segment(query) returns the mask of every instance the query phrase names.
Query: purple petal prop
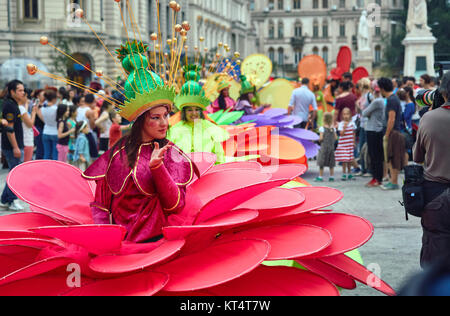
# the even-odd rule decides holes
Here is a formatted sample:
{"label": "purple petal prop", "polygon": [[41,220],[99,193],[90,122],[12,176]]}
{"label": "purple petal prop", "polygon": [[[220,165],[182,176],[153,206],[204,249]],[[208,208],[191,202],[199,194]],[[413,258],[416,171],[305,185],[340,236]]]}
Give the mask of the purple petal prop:
{"label": "purple petal prop", "polygon": [[281,116],[285,116],[287,114],[287,110],[285,109],[277,108],[273,108],[275,109],[271,109],[265,112],[264,113],[263,115],[268,117],[271,118],[277,118]]}
{"label": "purple petal prop", "polygon": [[321,138],[317,134],[308,130],[296,128],[292,129],[293,128],[280,128],[279,134],[297,139],[312,141],[317,141]]}
{"label": "purple petal prop", "polygon": [[310,141],[305,140],[301,140],[301,142],[305,149],[305,154],[307,158],[313,158],[317,156],[319,152],[320,148],[320,146]]}

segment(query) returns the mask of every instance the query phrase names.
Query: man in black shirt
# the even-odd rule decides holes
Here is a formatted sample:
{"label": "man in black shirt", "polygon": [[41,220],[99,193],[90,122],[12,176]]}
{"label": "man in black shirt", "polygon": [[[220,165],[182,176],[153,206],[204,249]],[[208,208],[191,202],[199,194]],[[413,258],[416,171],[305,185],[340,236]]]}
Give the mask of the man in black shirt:
{"label": "man in black shirt", "polygon": [[[3,104],[3,109],[2,118],[8,122],[8,125],[2,134],[2,142],[1,146],[3,154],[7,161],[10,171],[23,161],[23,152],[24,146],[22,122],[19,107],[19,105],[26,101],[25,95],[25,91],[23,83],[17,80],[15,80],[8,83],[7,88],[8,93]],[[15,195],[9,188],[6,183],[2,194],[0,208],[7,208],[13,211],[22,211],[23,207],[19,204]]]}
{"label": "man in black shirt", "polygon": [[390,173],[390,182],[380,188],[387,190],[395,190],[399,189],[398,180],[398,173],[404,168],[406,160],[405,158],[406,152],[405,138],[401,132],[403,125],[401,104],[397,95],[393,93],[394,89],[392,80],[386,78],[382,78],[377,81],[382,95],[387,99],[387,103],[385,112],[386,130],[384,139],[385,147],[385,155]]}

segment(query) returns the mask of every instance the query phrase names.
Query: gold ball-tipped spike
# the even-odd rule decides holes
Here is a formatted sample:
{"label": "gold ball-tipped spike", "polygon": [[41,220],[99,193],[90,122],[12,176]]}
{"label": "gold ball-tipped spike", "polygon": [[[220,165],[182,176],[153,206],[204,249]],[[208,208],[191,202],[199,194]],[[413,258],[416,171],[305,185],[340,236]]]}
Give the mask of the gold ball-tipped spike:
{"label": "gold ball-tipped spike", "polygon": [[218,44],[218,47],[222,47],[223,45],[222,41],[221,43],[220,41]]}
{"label": "gold ball-tipped spike", "polygon": [[27,70],[30,75],[33,75],[37,73],[38,69],[36,65],[32,64],[28,64],[27,66]]}
{"label": "gold ball-tipped spike", "polygon": [[158,39],[158,37],[156,33],[152,33],[150,36],[150,39],[153,41],[157,41]]}
{"label": "gold ball-tipped spike", "polygon": [[176,9],[177,3],[176,1],[170,1],[169,3],[169,7],[174,10]]}
{"label": "gold ball-tipped spike", "polygon": [[97,69],[96,74],[98,77],[102,77],[103,75],[103,71],[102,70],[98,70]]}
{"label": "gold ball-tipped spike", "polygon": [[179,12],[181,9],[181,5],[179,4],[178,3],[175,9],[176,12]]}
{"label": "gold ball-tipped spike", "polygon": [[176,24],[174,28],[177,33],[180,33],[183,29],[181,25],[180,24]]}
{"label": "gold ball-tipped spike", "polygon": [[180,31],[180,35],[182,36],[186,36],[187,35],[187,31],[183,29]]}
{"label": "gold ball-tipped spike", "polygon": [[191,27],[188,21],[184,21],[182,24],[182,26],[185,31],[188,31],[192,28]]}
{"label": "gold ball-tipped spike", "polygon": [[44,36],[43,35],[40,39],[40,43],[43,45],[47,45],[49,42],[48,37]]}
{"label": "gold ball-tipped spike", "polygon": [[170,39],[167,40],[167,45],[171,46],[170,45],[172,44],[172,40]]}
{"label": "gold ball-tipped spike", "polygon": [[199,40],[200,42],[204,42],[205,40],[205,38],[204,37],[200,37]]}
{"label": "gold ball-tipped spike", "polygon": [[239,52],[235,52],[234,55],[235,58],[240,58],[240,53]]}

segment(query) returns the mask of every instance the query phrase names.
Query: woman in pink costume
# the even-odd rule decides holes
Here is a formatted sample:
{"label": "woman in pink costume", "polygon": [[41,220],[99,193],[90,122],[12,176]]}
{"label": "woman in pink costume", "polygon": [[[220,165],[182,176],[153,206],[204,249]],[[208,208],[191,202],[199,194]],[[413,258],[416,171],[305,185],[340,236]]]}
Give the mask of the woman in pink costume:
{"label": "woman in pink costume", "polygon": [[218,89],[219,95],[219,96],[207,109],[209,113],[214,113],[219,111],[222,110],[226,111],[227,110],[233,111],[236,103],[230,96],[229,93],[230,86],[229,82],[228,82],[224,80],[219,83]]}

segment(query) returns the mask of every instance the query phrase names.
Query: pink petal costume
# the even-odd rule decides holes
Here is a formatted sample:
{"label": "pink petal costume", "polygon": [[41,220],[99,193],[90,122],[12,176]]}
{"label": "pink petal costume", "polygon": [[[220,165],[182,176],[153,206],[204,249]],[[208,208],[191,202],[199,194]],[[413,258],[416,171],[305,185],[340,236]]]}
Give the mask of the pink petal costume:
{"label": "pink petal costume", "polygon": [[127,231],[126,241],[138,243],[147,241],[162,234],[162,227],[166,226],[168,216],[178,212],[184,208],[185,203],[186,185],[192,181],[194,174],[193,164],[186,155],[175,146],[168,151],[163,164],[153,170],[148,167],[153,149],[151,144],[144,144],[140,146],[136,167],[132,170],[128,165],[124,149],[118,150],[111,156],[110,152],[106,153],[84,172],[83,177],[88,180],[93,180],[97,182],[95,201],[91,204],[93,217],[96,224],[116,224],[125,227]]}

